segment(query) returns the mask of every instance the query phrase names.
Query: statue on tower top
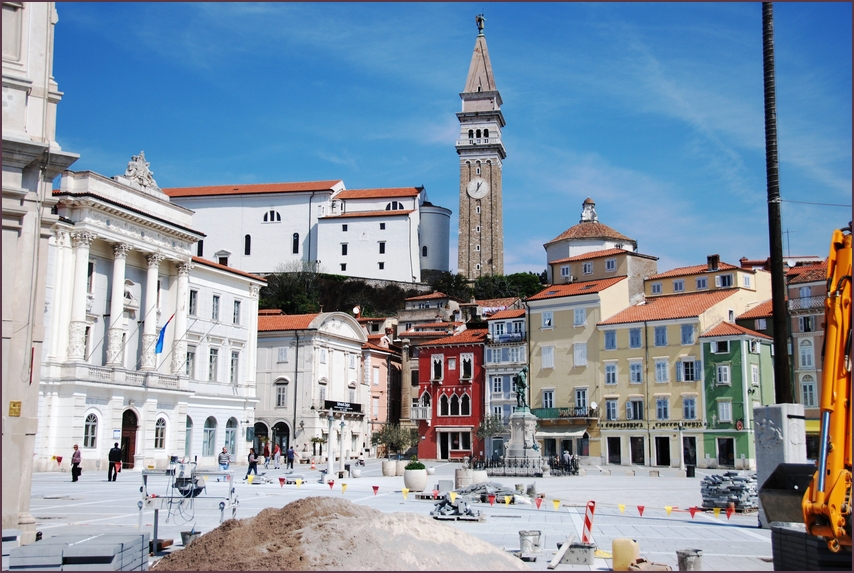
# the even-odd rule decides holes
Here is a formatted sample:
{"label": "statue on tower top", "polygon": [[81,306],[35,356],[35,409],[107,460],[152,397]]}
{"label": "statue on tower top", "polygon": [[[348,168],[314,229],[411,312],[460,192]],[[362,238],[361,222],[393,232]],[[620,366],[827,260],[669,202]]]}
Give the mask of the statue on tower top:
{"label": "statue on tower top", "polygon": [[144,151],[141,151],[139,155],[134,155],[129,163],[124,177],[135,183],[145,188],[160,189],[153,177],[153,171],[149,170],[150,163],[145,160]]}
{"label": "statue on tower top", "polygon": [[583,210],[581,214],[581,223],[588,222],[598,222],[598,217],[595,208],[595,203],[589,196],[583,203]]}
{"label": "statue on tower top", "polygon": [[476,15],[476,21],[479,33],[479,35],[483,35],[484,24],[485,22],[485,18],[483,14],[480,14]]}

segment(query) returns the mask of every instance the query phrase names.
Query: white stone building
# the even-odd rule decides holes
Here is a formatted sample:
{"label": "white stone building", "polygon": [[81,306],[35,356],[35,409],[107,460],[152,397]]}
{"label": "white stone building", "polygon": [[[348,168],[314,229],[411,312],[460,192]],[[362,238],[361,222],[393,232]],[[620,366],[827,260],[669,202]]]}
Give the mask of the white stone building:
{"label": "white stone building", "polygon": [[[339,457],[342,431],[344,435],[345,458],[356,457],[370,447],[369,424],[367,413],[370,397],[370,386],[362,371],[362,347],[368,338],[354,317],[341,312],[285,316],[280,310],[262,310],[258,318],[257,391],[259,402],[255,415],[254,433],[256,452],[266,439],[281,445],[283,451],[292,445],[304,461],[314,455],[321,459],[320,444],[311,442],[312,438],[327,440],[329,426],[330,402],[335,402],[344,411],[334,411],[333,437],[335,457]],[[323,444],[323,457],[328,452]]]}
{"label": "white stone building", "polygon": [[[215,467],[217,453],[228,443],[239,461],[246,447],[236,434],[252,423],[258,292],[265,280],[191,256],[191,246],[205,235],[192,228],[192,212],[174,204],[158,189],[142,153],[132,159],[124,176],[109,178],[90,172],[64,172],[59,190],[54,192],[59,218],[49,245],[46,304],[46,333],[40,389],[36,468],[43,471],[67,467],[74,442],[81,446],[84,470],[106,469],[108,451],[116,441],[121,444],[125,468],[166,467],[171,456],[191,455],[204,467]],[[163,329],[163,343],[158,353],[158,342]],[[55,456],[63,456],[62,465],[55,463]]]}
{"label": "white stone building", "polygon": [[195,223],[205,229],[208,236],[196,246],[196,254],[250,272],[266,274],[294,264],[317,264],[321,271],[353,277],[404,282],[420,282],[424,270],[448,271],[450,210],[430,204],[424,187],[346,190],[342,181],[330,181],[175,188],[163,190],[174,202],[195,211]]}

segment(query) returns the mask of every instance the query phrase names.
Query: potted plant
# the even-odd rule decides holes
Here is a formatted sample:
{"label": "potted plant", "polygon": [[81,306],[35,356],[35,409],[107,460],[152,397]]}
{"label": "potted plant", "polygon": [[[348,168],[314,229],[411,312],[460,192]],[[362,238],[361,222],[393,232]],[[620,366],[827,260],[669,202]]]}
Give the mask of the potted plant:
{"label": "potted plant", "polygon": [[427,484],[427,471],[425,465],[417,460],[417,459],[414,455],[412,460],[406,466],[403,474],[404,480],[404,486],[411,491],[425,491]]}
{"label": "potted plant", "polygon": [[[389,457],[388,460],[383,461],[382,466],[383,476],[403,475],[406,461],[399,462],[400,452],[418,444],[419,438],[417,430],[413,428],[407,428],[394,424],[386,424],[378,431],[371,435],[371,444],[384,446]],[[397,453],[398,461],[391,459],[391,452]]]}

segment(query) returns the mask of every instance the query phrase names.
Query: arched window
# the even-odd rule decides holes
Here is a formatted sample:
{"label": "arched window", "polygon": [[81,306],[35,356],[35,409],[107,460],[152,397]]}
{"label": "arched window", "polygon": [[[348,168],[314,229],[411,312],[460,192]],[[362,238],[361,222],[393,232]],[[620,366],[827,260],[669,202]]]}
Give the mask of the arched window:
{"label": "arched window", "polygon": [[422,249],[422,257],[427,257],[428,255],[428,248],[427,246],[423,246]]}
{"label": "arched window", "polygon": [[292,250],[293,254],[298,254],[299,252],[299,236],[298,232],[293,234],[292,243]]}
{"label": "arched window", "polygon": [[460,415],[467,416],[471,414],[470,399],[468,395],[464,394],[461,400],[461,410]]}
{"label": "arched window", "polygon": [[203,443],[202,456],[211,456],[215,455],[216,449],[216,436],[217,422],[215,418],[212,416],[207,418],[204,424],[203,435]]}
{"label": "arched window", "polygon": [[263,222],[281,222],[281,217],[280,213],[274,210],[270,210],[264,214]]}
{"label": "arched window", "polygon": [[85,419],[83,448],[95,448],[97,443],[98,420],[96,415],[90,412]]}
{"label": "arched window", "polygon": [[283,378],[281,378],[276,380],[274,384],[275,394],[275,400],[276,408],[287,408],[288,380]]}
{"label": "arched window", "polygon": [[155,427],[154,446],[155,449],[165,449],[166,425],[166,421],[164,417],[159,417],[156,421]]}
{"label": "arched window", "polygon": [[489,131],[488,129],[484,129],[483,133],[483,137],[486,138],[490,137],[489,136]]}
{"label": "arched window", "polygon": [[227,422],[225,433],[225,446],[231,455],[235,455],[236,451],[236,442],[238,425],[238,421],[232,416]]}
{"label": "arched window", "polygon": [[251,254],[251,237],[248,233],[244,238],[244,255],[248,256],[249,255]]}
{"label": "arched window", "polygon": [[474,137],[474,130],[470,129],[469,131],[468,129],[468,135],[469,139],[473,139]]}
{"label": "arched window", "polygon": [[477,138],[481,138],[481,131],[482,130],[478,129],[476,131],[476,136]]}
{"label": "arched window", "polygon": [[449,405],[447,396],[442,395],[440,399],[440,416],[449,416]]}
{"label": "arched window", "polygon": [[429,407],[431,401],[430,394],[426,391],[422,394],[421,399],[421,405],[424,406]]}
{"label": "arched window", "polygon": [[193,422],[190,416],[186,416],[185,437],[185,450],[184,454],[188,459],[191,455],[192,451],[192,438]]}
{"label": "arched window", "polygon": [[385,210],[402,210],[405,208],[403,202],[393,201],[389,203],[388,203]]}
{"label": "arched window", "polygon": [[814,354],[812,342],[805,338],[800,344],[800,368],[814,368]]}
{"label": "arched window", "polygon": [[459,399],[456,395],[452,395],[450,402],[450,415],[455,416],[460,416],[460,406]]}

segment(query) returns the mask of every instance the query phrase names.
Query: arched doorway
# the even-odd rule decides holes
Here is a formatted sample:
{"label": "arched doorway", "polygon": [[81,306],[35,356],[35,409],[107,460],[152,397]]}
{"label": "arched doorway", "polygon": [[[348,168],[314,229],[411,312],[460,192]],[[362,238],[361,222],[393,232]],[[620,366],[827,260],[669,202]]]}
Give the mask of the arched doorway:
{"label": "arched doorway", "polygon": [[290,434],[288,426],[283,422],[278,422],[273,427],[271,450],[272,452],[272,444],[278,444],[283,454],[286,452],[289,446]]}
{"label": "arched doorway", "polygon": [[254,425],[254,439],[253,444],[256,454],[260,456],[263,452],[263,445],[267,440],[269,436],[269,433],[267,425],[261,422],[256,422]]}
{"label": "arched doorway", "polygon": [[122,461],[124,469],[133,469],[134,465],[134,460],[138,422],[136,414],[131,410],[127,410],[123,413],[122,420],[121,442],[122,456]]}

